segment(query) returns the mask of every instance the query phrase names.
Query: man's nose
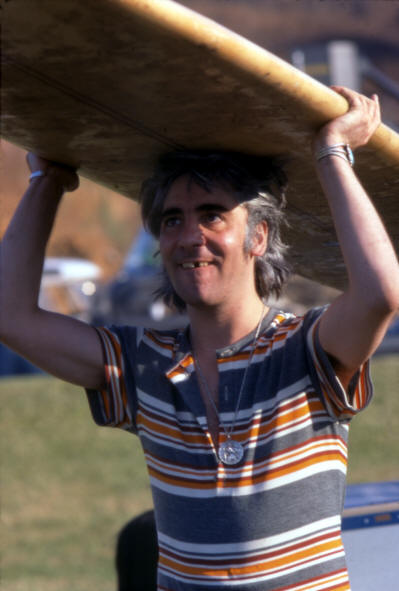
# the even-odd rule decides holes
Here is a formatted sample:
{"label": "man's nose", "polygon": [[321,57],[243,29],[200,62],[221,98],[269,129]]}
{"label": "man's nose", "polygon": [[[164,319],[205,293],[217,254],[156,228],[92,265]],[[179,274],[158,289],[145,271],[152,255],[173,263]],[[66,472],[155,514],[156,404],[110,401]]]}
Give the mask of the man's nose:
{"label": "man's nose", "polygon": [[187,219],[183,225],[182,230],[180,236],[180,241],[183,246],[199,246],[205,243],[204,229],[201,225],[198,220],[194,219]]}

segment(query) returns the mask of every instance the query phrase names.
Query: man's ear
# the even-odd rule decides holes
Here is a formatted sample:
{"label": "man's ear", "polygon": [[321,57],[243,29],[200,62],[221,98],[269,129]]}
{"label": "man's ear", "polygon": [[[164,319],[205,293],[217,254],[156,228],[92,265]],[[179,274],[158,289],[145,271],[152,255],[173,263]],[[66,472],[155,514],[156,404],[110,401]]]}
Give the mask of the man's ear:
{"label": "man's ear", "polygon": [[261,221],[256,227],[253,233],[251,240],[251,244],[250,253],[254,256],[263,256],[266,251],[268,242],[268,227],[266,221]]}

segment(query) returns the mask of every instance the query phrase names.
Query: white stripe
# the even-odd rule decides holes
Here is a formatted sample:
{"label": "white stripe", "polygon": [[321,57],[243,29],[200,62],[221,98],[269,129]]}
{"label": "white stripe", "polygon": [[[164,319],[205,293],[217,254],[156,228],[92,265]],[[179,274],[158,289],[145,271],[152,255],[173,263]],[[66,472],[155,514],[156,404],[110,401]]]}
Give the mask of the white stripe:
{"label": "white stripe", "polygon": [[143,426],[139,425],[139,429],[140,437],[144,438],[157,444],[167,446],[168,449],[173,449],[182,450],[188,453],[197,454],[207,454],[212,453],[213,455],[213,450],[211,450],[209,445],[206,447],[202,444],[195,443],[179,442],[170,438],[165,435],[155,435],[151,432],[147,431]]}
{"label": "white stripe", "polygon": [[334,470],[346,475],[346,466],[342,464],[339,460],[331,460],[303,468],[290,474],[268,480],[253,485],[234,487],[219,488],[204,490],[197,490],[169,484],[152,477],[151,482],[154,487],[174,495],[193,498],[234,497],[246,496],[285,486],[294,482],[298,482],[311,476],[322,474],[331,470]]}
{"label": "white stripe", "polygon": [[[276,411],[280,415],[280,411],[279,406],[282,402],[288,404],[293,404],[305,396],[306,398],[301,404],[307,405],[311,400],[307,395],[306,391],[311,385],[309,377],[305,376],[304,378],[278,391],[273,398],[258,402],[252,406],[238,411],[237,416],[237,424],[243,423],[254,416],[261,417],[263,413],[272,412]],[[220,418],[223,423],[227,423],[232,421],[234,416],[234,411],[229,412],[224,412],[220,413]],[[283,412],[289,412],[293,410],[292,408]],[[265,396],[268,394],[265,391]]]}
{"label": "white stripe", "polygon": [[154,428],[147,426],[138,417],[138,426],[147,433],[152,434],[156,437],[158,436],[172,441],[184,439],[184,437],[207,437],[203,430],[201,430],[198,424],[186,426],[184,426],[174,419],[168,419],[169,422],[165,422],[165,419],[146,415],[145,411],[140,408],[138,415],[140,414],[146,421],[149,421],[155,425],[159,425],[161,428],[168,429],[176,434],[174,437]]}
{"label": "white stripe", "polygon": [[137,396],[139,403],[143,404],[143,406],[147,406],[150,411],[164,414],[168,418],[177,419],[182,422],[186,422],[189,426],[191,424],[196,425],[196,419],[194,414],[188,411],[176,412],[173,405],[147,393],[137,387]]}
{"label": "white stripe", "polygon": [[[278,408],[269,413],[269,417],[260,410],[257,410],[252,417],[242,418],[241,421],[237,420],[237,426],[233,432],[237,434],[242,434],[248,431],[264,428],[276,422],[280,417],[291,413],[302,407],[306,407],[311,401],[306,397],[305,393],[302,392],[290,401],[286,401],[291,407],[285,410]],[[255,439],[259,441],[266,441],[272,437],[277,433],[282,432],[280,436],[288,434],[299,430],[317,422],[326,422],[326,419],[331,420],[324,410],[314,411],[309,411],[301,417],[296,417],[290,422],[279,425],[265,433],[255,436]],[[305,397],[306,399],[293,407],[290,403]],[[255,421],[261,421],[261,424],[254,426]],[[254,437],[250,437],[247,441],[253,441]],[[248,429],[249,418],[252,423]],[[247,414],[247,410],[242,412]]]}
{"label": "white stripe", "polygon": [[290,427],[289,424],[277,426],[271,430],[267,433],[256,436],[249,439],[248,443],[248,447],[252,448],[267,444],[269,441],[273,441],[279,438],[288,436],[289,435],[305,429],[316,422],[310,416],[306,421],[302,420],[297,424],[293,423]]}
{"label": "white stripe", "polygon": [[[109,392],[114,408],[114,421],[107,423],[115,425],[125,421],[125,412],[131,424],[133,422],[129,406],[124,407],[120,383],[118,359],[115,348],[111,339],[111,338],[105,330],[98,329],[104,342],[104,346],[106,358],[105,361],[108,367],[110,376],[110,381],[108,387]],[[122,377],[124,374],[124,361],[122,356],[121,358],[121,367]],[[111,331],[113,336],[120,347],[120,342],[118,336]],[[106,412],[104,406],[104,414]]]}
{"label": "white stripe", "polygon": [[[339,446],[331,445],[328,441],[323,444],[315,445],[314,447],[298,451],[294,454],[286,454],[282,457],[278,456],[270,460],[268,460],[245,467],[245,465],[239,473],[244,478],[253,475],[255,476],[260,473],[270,470],[278,469],[280,467],[285,468],[289,468],[292,462],[302,461],[311,456],[325,451],[329,452],[342,453],[345,459],[347,458],[347,449],[343,449]],[[226,474],[236,477],[237,473],[230,473],[229,468]],[[323,462],[322,458],[320,461]]]}
{"label": "white stripe", "polygon": [[[216,579],[211,579],[206,575],[188,575],[185,577],[171,569],[167,569],[161,564],[158,571],[172,574],[174,579],[184,582],[195,581],[195,585],[203,585],[207,587],[216,586],[224,586],[229,587],[241,585],[244,583],[248,584],[265,582],[271,580],[281,577],[287,576],[292,573],[305,569],[314,567],[318,564],[323,564],[330,561],[344,556],[344,550],[337,552],[330,556],[326,556],[319,560],[310,560],[304,564],[291,566],[281,570],[268,572],[264,576],[252,575],[235,576],[234,579],[229,576],[225,577],[219,577]],[[294,588],[289,591],[297,591]],[[317,586],[314,591],[318,590]]]}
{"label": "white stripe", "polygon": [[279,549],[283,549],[293,543],[301,542],[305,543],[309,540],[316,536],[328,534],[339,530],[341,522],[341,515],[336,515],[315,522],[271,536],[248,541],[243,541],[235,543],[209,544],[200,544],[181,541],[168,535],[158,531],[158,539],[161,546],[168,547],[180,554],[184,553],[193,555],[193,557],[206,554],[223,556],[227,555],[232,557],[237,556],[255,554],[267,551],[273,551]]}
{"label": "white stripe", "polygon": [[292,403],[302,396],[307,396],[306,392],[311,388],[313,390],[309,375],[305,375],[304,377],[297,381],[280,390],[270,399],[258,403],[254,405],[254,410],[262,410],[263,412],[272,409],[277,408],[282,401]]}
{"label": "white stripe", "polygon": [[[148,337],[146,333],[144,333],[142,338],[142,342],[155,351],[161,355],[170,359],[173,357],[174,353],[169,347],[163,346],[160,345],[153,340]],[[175,339],[165,339],[165,344],[173,345]]]}
{"label": "white stripe", "polygon": [[180,373],[178,373],[171,378],[170,377],[170,381],[174,384],[182,383],[183,382],[187,380],[190,376],[191,375],[187,372],[183,371]]}
{"label": "white stripe", "polygon": [[[294,572],[308,568],[313,568],[313,567],[344,556],[344,549],[342,547],[332,552],[329,550],[319,554],[309,559],[301,559],[284,566],[279,566],[269,570],[267,566],[261,571],[250,574],[235,575],[233,580],[228,573],[227,575],[218,574],[210,578],[206,573],[202,575],[188,574],[186,580],[195,580],[200,584],[213,583],[227,581],[237,584],[260,582],[286,576]],[[177,578],[185,579],[184,575],[172,568],[161,565],[161,569],[167,570]],[[224,565],[220,567],[215,567],[211,565],[212,570],[225,570],[229,568],[229,565]],[[232,564],[230,568],[241,568],[239,566]],[[204,571],[208,567],[204,565]]]}
{"label": "white stripe", "polygon": [[[329,587],[333,584],[337,585],[347,583],[349,582],[347,572],[338,575],[325,577],[312,581],[312,586],[310,591],[321,591]],[[305,583],[304,585],[299,585],[292,588],[291,591],[309,591],[309,583]]]}
{"label": "white stripe", "polygon": [[173,422],[180,427],[181,426],[187,429],[192,428],[197,430],[199,426],[206,429],[207,425],[207,421],[206,416],[195,416],[191,411],[175,411],[174,407],[170,404],[150,395],[139,389],[137,389],[137,395],[140,406],[145,409],[162,417],[163,416],[167,419]]}
{"label": "white stripe", "polygon": [[189,471],[185,471],[181,467],[180,472],[174,467],[162,462],[163,463],[153,461],[146,455],[146,459],[148,466],[153,468],[163,473],[167,476],[176,475],[174,476],[198,482],[212,482],[214,485],[214,470]]}
{"label": "white stripe", "polygon": [[257,467],[262,468],[268,466],[272,469],[279,467],[289,467],[290,463],[305,459],[315,454],[318,454],[324,451],[331,452],[342,452],[345,456],[346,450],[340,442],[332,440],[324,439],[296,448],[292,451],[287,451],[276,455],[272,458],[268,459],[257,465]]}
{"label": "white stripe", "polygon": [[136,346],[138,350],[138,348],[143,338],[144,334],[144,328],[139,326],[140,327],[136,327]]}
{"label": "white stripe", "polygon": [[[309,543],[316,537],[333,533],[337,534],[324,542],[336,541],[340,539],[339,533],[340,517],[339,515],[288,532],[267,538],[247,543],[229,544],[195,544],[180,542],[159,532],[158,537],[160,544],[160,554],[163,554],[162,547],[168,547],[181,555],[182,560],[176,560],[179,564],[190,565],[190,555],[195,559],[199,556],[212,555],[216,560],[223,555],[224,563],[220,569],[239,568],[239,566],[229,562],[229,559],[240,558],[251,558],[265,552],[274,552],[278,549],[282,550],[278,557],[286,557],[297,552],[297,549],[284,552],[284,548],[288,548],[294,544],[300,543],[307,548],[317,546],[320,542]],[[271,570],[266,569],[264,576],[259,577],[259,571],[253,575],[236,576],[230,583],[264,581],[278,577],[286,576],[291,573],[336,559],[344,556],[344,550],[342,545],[334,550],[329,549],[312,556],[310,559],[302,558],[291,563],[284,568],[278,567]],[[226,577],[220,577],[210,580],[208,576],[198,575],[191,575],[183,576],[171,570],[175,576],[181,580],[195,580],[202,584],[201,579],[205,583],[214,584],[227,580]],[[210,561],[207,566],[205,562],[202,568],[215,570],[219,568]],[[267,564],[268,559],[260,559],[256,561],[247,561],[250,565],[261,564],[264,560]],[[169,571],[169,568],[161,567],[161,570]],[[345,574],[338,578],[347,579]],[[227,553],[230,548],[233,552]],[[323,576],[325,582],[322,588],[327,584]],[[188,560],[183,560],[186,555]]]}
{"label": "white stripe", "polygon": [[[339,531],[336,528],[331,532],[336,534],[323,541],[316,540],[312,542],[312,539],[319,537],[320,533],[304,539],[296,540],[281,547],[281,550],[276,557],[276,548],[264,548],[257,552],[235,554],[231,555],[223,554],[223,565],[215,565],[215,561],[220,562],[221,558],[220,555],[212,556],[197,553],[193,554],[189,554],[185,552],[180,552],[173,560],[179,564],[190,568],[197,567],[206,570],[221,570],[238,568],[242,568],[237,562],[237,560],[245,560],[245,567],[253,567],[263,563],[267,564],[276,560],[285,559],[292,557],[299,552],[307,551],[313,549],[322,544],[329,544],[334,541],[340,543],[334,550],[328,549],[310,554],[312,562],[318,561],[327,554],[341,552],[343,547]],[[309,560],[309,556],[298,558],[294,561],[286,562],[290,569],[293,566]],[[160,545],[160,555],[168,558],[168,554],[163,550],[164,546]],[[270,573],[276,570],[276,567],[272,568],[265,566],[263,570]],[[296,546],[300,544],[301,548],[291,546]],[[269,554],[264,558],[263,554]],[[199,566],[198,562],[199,558],[201,562]],[[280,565],[277,570],[281,569]]]}
{"label": "white stripe", "polygon": [[[328,460],[330,461],[321,462],[316,465],[309,466],[296,471],[290,474],[268,480],[252,485],[236,487],[230,487],[216,490],[218,497],[229,496],[244,496],[253,494],[282,487],[292,483],[297,482],[306,478],[327,472],[331,470],[335,470],[345,475],[346,473],[346,466],[342,464],[339,460]],[[186,496],[190,496],[188,492]]]}

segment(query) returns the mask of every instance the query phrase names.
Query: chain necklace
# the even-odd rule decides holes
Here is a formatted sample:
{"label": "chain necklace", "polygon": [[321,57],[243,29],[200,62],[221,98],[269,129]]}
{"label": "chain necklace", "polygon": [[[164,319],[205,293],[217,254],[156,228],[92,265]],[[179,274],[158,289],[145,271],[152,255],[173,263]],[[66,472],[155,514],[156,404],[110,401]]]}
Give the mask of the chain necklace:
{"label": "chain necklace", "polygon": [[248,371],[252,361],[264,316],[265,306],[263,306],[261,315],[257,326],[248,361],[241,384],[237,402],[232,423],[229,429],[221,422],[219,413],[206,379],[203,373],[195,354],[193,354],[195,365],[197,369],[198,375],[203,386],[204,390],[212,405],[218,419],[219,423],[222,427],[226,436],[226,440],[219,445],[218,456],[219,460],[224,464],[229,465],[234,465],[239,463],[243,459],[244,451],[242,444],[231,437],[233,431],[235,426],[239,408]]}

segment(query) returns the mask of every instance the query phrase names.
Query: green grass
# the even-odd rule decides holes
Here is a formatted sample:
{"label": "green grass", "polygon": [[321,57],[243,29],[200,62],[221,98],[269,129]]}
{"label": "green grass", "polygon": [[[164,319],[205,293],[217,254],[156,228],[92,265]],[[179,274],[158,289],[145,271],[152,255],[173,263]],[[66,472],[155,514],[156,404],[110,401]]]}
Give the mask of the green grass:
{"label": "green grass", "polygon": [[371,370],[374,387],[374,397],[368,408],[354,419],[350,428],[349,449],[348,483],[388,480],[399,480],[399,355],[375,357],[371,363]]}
{"label": "green grass", "polygon": [[2,591],[109,591],[116,588],[113,560],[116,535],[120,527],[134,515],[151,506],[151,497],[147,475],[137,438],[119,431],[97,427],[91,420],[85,396],[82,390],[49,378],[4,380],[0,384],[2,400],[2,509],[3,569]]}
{"label": "green grass", "polygon": [[[130,518],[151,506],[151,497],[147,475],[138,441],[134,436],[114,430],[96,427],[91,419],[84,393],[80,389],[49,378],[35,377],[0,381],[0,394],[2,398],[2,591],[111,591],[115,589],[114,552],[117,532]],[[368,410],[353,420],[350,437],[349,482],[398,479],[399,421],[399,357],[376,358],[372,366],[376,395]]]}

